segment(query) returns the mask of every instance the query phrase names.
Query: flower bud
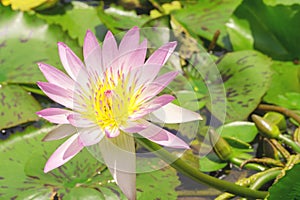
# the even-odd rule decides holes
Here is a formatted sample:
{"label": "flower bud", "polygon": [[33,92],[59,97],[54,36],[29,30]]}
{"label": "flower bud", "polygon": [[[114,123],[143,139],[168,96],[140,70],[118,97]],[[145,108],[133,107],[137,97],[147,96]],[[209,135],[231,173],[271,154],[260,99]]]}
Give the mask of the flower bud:
{"label": "flower bud", "polygon": [[229,145],[225,139],[224,139],[217,133],[213,130],[211,129],[209,132],[209,137],[211,144],[213,147],[214,151],[220,159],[225,161],[229,160],[232,154],[232,150],[230,145]]}
{"label": "flower bud", "polygon": [[254,114],[251,116],[257,128],[260,132],[260,134],[264,136],[264,137],[277,139],[280,134],[280,131],[277,125],[270,123],[268,120],[261,117],[257,115]]}

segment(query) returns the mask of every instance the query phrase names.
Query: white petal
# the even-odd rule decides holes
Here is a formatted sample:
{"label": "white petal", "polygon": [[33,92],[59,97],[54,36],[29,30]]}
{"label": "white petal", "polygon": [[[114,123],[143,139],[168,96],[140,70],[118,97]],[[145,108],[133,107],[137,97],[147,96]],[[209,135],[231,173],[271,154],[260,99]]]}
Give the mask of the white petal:
{"label": "white petal", "polygon": [[43,141],[49,141],[61,139],[66,137],[77,132],[77,130],[74,126],[67,124],[63,124],[58,126],[49,132],[42,140]]}
{"label": "white petal", "polygon": [[81,141],[84,146],[88,146],[93,145],[101,141],[105,134],[104,133],[98,126],[94,126],[96,127],[89,128],[85,128],[80,130],[78,134]]}
{"label": "white petal", "polygon": [[69,122],[71,124],[76,127],[91,127],[95,125],[93,122],[87,119],[83,118],[80,114],[76,113],[73,113],[68,115],[67,119]]}
{"label": "white petal", "polygon": [[[175,148],[180,148],[189,149],[189,145],[184,141],[175,135],[160,127],[148,122],[147,127],[147,129],[145,129],[139,132],[139,134],[148,139],[151,141],[164,146]],[[145,120],[145,124],[147,123]]]}
{"label": "white petal", "polygon": [[100,141],[99,146],[101,153],[105,163],[108,167],[114,179],[117,183],[122,191],[128,199],[132,200],[136,200],[136,176],[135,172],[136,168],[136,163],[135,150],[134,139],[133,137],[122,132],[118,137],[110,138],[105,137]]}
{"label": "white petal", "polygon": [[[149,119],[154,122],[162,123],[180,123],[193,121],[198,120],[202,120],[202,117],[197,113],[178,106],[174,104],[170,103],[153,112],[149,114]],[[151,116],[153,115],[154,117]]]}
{"label": "white petal", "polygon": [[143,124],[144,123],[138,120],[135,121],[128,121],[126,125],[125,126],[121,126],[120,129],[125,132],[128,133],[136,133],[145,129],[146,127],[147,129],[147,125]]}

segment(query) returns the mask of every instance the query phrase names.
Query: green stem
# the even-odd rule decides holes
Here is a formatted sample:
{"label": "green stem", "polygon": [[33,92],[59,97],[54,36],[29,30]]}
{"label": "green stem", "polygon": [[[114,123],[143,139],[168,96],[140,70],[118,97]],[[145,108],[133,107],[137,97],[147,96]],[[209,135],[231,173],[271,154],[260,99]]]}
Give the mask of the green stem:
{"label": "green stem", "polygon": [[238,195],[244,197],[255,198],[262,199],[266,197],[268,193],[266,192],[254,190],[244,187],[237,185],[233,183],[222,180],[216,178],[203,173],[187,164],[186,162],[163,149],[158,145],[144,138],[136,138],[137,141],[146,148],[161,158],[168,163],[174,168],[185,176],[189,177],[197,182],[213,187],[219,190],[224,191]]}
{"label": "green stem", "polygon": [[300,153],[300,146],[297,144],[292,140],[285,136],[281,134],[278,136],[278,139],[283,141],[283,142],[291,147],[295,152]]}
{"label": "green stem", "polygon": [[270,171],[265,174],[264,174],[257,179],[249,188],[254,189],[252,190],[257,190],[259,189],[265,184],[270,181],[275,179],[281,172],[281,170],[272,170],[274,171]]}
{"label": "green stem", "polygon": [[[266,167],[255,163],[249,163],[245,165],[244,168],[245,168],[257,171],[264,171],[269,168]],[[231,159],[230,157],[230,162],[239,167],[241,166],[244,161],[245,160],[239,159],[241,158],[232,157]]]}

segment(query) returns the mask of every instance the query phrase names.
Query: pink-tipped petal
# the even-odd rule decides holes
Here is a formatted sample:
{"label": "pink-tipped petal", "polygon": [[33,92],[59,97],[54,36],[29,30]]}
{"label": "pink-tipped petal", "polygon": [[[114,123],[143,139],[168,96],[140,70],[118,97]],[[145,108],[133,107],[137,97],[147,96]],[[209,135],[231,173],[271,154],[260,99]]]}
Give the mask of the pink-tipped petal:
{"label": "pink-tipped petal", "polygon": [[138,27],[134,27],[127,32],[126,33],[120,43],[119,47],[119,51],[120,55],[127,54],[127,52],[129,52],[133,51],[138,48],[139,44],[140,35],[139,34],[139,29]]}
{"label": "pink-tipped petal", "polygon": [[[181,123],[199,120],[203,119],[202,118],[199,113],[194,112],[176,105],[171,103],[168,104],[155,111],[150,114],[150,118],[153,119],[157,118],[159,120],[157,121],[152,121],[155,122],[174,123]],[[153,117],[155,118],[151,118],[151,115],[155,116]]]}
{"label": "pink-tipped petal", "polygon": [[163,66],[166,62],[171,54],[172,54],[175,49],[177,45],[177,43],[175,40],[174,42],[170,42],[162,46],[151,55],[146,62],[146,64],[157,64]]}
{"label": "pink-tipped petal", "polygon": [[73,111],[57,108],[48,108],[37,112],[36,114],[45,119],[53,123],[62,124],[69,124],[69,121],[67,119],[68,115],[69,115],[73,113]]}
{"label": "pink-tipped petal", "polygon": [[71,108],[73,107],[73,95],[72,91],[68,90],[65,89],[51,83],[43,82],[37,82],[37,84],[44,93],[50,98],[54,101],[66,107]]}
{"label": "pink-tipped petal", "polygon": [[73,80],[77,80],[77,77],[80,72],[84,69],[83,64],[81,61],[69,47],[65,44],[61,42],[59,42],[58,45],[59,54],[61,62],[67,72]]}
{"label": "pink-tipped petal", "polygon": [[77,113],[73,113],[69,115],[68,115],[67,119],[69,122],[71,124],[76,127],[83,127],[81,128],[91,127],[96,126],[94,125],[96,124],[91,121],[81,116],[81,115]]}
{"label": "pink-tipped petal", "polygon": [[87,68],[89,72],[94,73],[92,72],[96,72],[100,75],[102,74],[104,70],[102,65],[102,61],[101,48],[95,35],[89,30],[86,33],[84,41],[83,50],[84,60]]}
{"label": "pink-tipped petal", "polygon": [[47,80],[51,83],[56,85],[61,86],[66,89],[73,90],[74,88],[74,81],[69,77],[65,74],[59,70],[49,65],[42,63],[38,63],[40,69],[44,75]]}
{"label": "pink-tipped petal", "polygon": [[126,125],[124,126],[122,126],[120,127],[122,131],[126,132],[127,133],[136,133],[143,130],[147,128],[147,126],[141,122],[139,121],[128,121]]}
{"label": "pink-tipped petal", "polygon": [[162,95],[150,101],[144,105],[143,106],[140,110],[136,112],[131,116],[129,117],[132,119],[138,119],[156,110],[169,103],[175,99],[172,95],[170,95],[164,94],[166,95]]}
{"label": "pink-tipped petal", "polygon": [[151,141],[164,146],[175,148],[181,148],[188,149],[190,148],[188,144],[187,144],[181,139],[175,135],[167,131],[160,127],[146,121],[144,122],[147,123],[148,123],[148,128],[144,130],[139,132],[140,135],[150,140]]}
{"label": "pink-tipped petal", "polygon": [[[51,156],[47,162],[44,168],[44,172],[46,173],[58,167],[59,167],[68,161],[72,158],[79,152],[80,152],[83,147],[78,139],[78,135],[76,134],[71,137],[58,148]],[[68,151],[73,153],[71,154],[69,154],[69,156],[64,158],[64,154]]]}
{"label": "pink-tipped petal", "polygon": [[146,85],[146,88],[142,93],[139,99],[140,99],[139,103],[141,101],[146,101],[157,95],[160,92],[177,76],[179,72],[177,71],[173,71],[164,74],[155,79],[153,82],[148,85]]}
{"label": "pink-tipped petal", "polygon": [[129,200],[136,200],[136,175],[135,173],[136,169],[136,165],[135,146],[133,137],[122,132],[118,137],[112,138],[108,138],[104,137],[101,141],[98,146],[105,163],[108,167],[114,179],[122,191]]}
{"label": "pink-tipped petal", "polygon": [[125,55],[122,55],[123,61],[122,61],[123,66],[127,66],[127,67],[123,69],[125,76],[133,69],[135,69],[144,65],[145,60],[147,51],[147,40],[145,39],[137,48],[129,52]]}
{"label": "pink-tipped petal", "polygon": [[78,137],[77,140],[76,140],[70,144],[70,146],[68,147],[63,155],[63,158],[64,160],[70,158],[68,157],[72,157],[78,153],[84,146],[80,139],[80,137]]}
{"label": "pink-tipped petal", "polygon": [[103,65],[104,69],[107,69],[117,57],[118,55],[118,50],[117,43],[113,35],[110,31],[108,31],[103,42],[102,51],[103,61]]}
{"label": "pink-tipped petal", "polygon": [[90,128],[85,128],[80,130],[78,134],[79,134],[80,140],[84,146],[90,146],[95,144],[99,142],[100,142],[105,135],[103,131],[97,126]]}
{"label": "pink-tipped petal", "polygon": [[63,124],[58,126],[49,132],[42,140],[43,141],[47,141],[58,140],[64,138],[77,132],[77,130],[74,126],[67,124]]}
{"label": "pink-tipped petal", "polygon": [[89,30],[87,30],[86,34],[84,39],[83,52],[84,59],[86,59],[90,54],[91,53],[99,46],[98,41],[94,34]]}

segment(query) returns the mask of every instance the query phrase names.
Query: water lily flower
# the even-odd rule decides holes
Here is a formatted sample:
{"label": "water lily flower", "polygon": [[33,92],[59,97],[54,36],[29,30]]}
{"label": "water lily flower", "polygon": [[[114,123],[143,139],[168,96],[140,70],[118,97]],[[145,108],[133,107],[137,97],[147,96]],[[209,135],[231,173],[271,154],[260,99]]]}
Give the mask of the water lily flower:
{"label": "water lily flower", "polygon": [[175,98],[167,94],[156,96],[178,75],[177,70],[158,76],[160,70],[176,47],[176,42],[170,42],[162,46],[146,60],[147,40],[140,42],[139,28],[135,27],[128,31],[118,45],[112,33],[108,31],[101,47],[91,31],[87,31],[84,42],[83,50],[84,64],[66,44],[59,42],[58,46],[59,54],[62,64],[68,75],[49,65],[39,62],[40,69],[48,81],[36,83],[49,98],[67,108],[49,108],[39,111],[37,114],[50,122],[60,124],[57,128],[46,135],[43,141],[55,140],[70,136],[52,155],[47,162],[44,169],[45,173],[62,165],[71,159],[85,147],[97,144],[100,149],[103,159],[120,188],[128,199],[135,199],[135,183],[136,175],[131,172],[135,172],[135,148],[133,135],[137,133],[142,136],[158,144],[169,147],[186,149],[190,147],[183,140],[152,122],[179,123],[197,120],[201,119],[200,115],[171,103]]}

